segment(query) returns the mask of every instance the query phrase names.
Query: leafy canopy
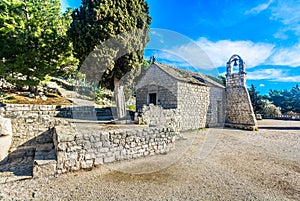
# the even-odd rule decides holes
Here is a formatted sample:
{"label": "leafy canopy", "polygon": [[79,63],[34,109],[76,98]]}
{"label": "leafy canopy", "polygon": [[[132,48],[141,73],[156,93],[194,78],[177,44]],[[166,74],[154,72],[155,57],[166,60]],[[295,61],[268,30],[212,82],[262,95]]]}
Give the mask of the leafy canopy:
{"label": "leafy canopy", "polygon": [[289,90],[270,90],[269,94],[270,100],[271,101],[277,106],[280,107],[282,112],[284,113],[293,112],[300,113],[300,90],[299,85],[296,85],[296,86]]}
{"label": "leafy canopy", "polygon": [[[248,89],[253,108],[254,108],[255,113],[259,113],[268,116],[271,114],[275,115],[280,113],[281,111],[283,114],[294,113],[300,113],[300,89],[298,85],[289,90],[270,90],[268,95],[261,96],[254,85],[250,85],[252,86]],[[277,109],[280,108],[280,111]]]}
{"label": "leafy canopy", "polygon": [[[143,50],[148,40],[148,33],[151,20],[149,13],[149,8],[147,4],[144,0],[120,0],[116,1],[104,0],[83,0],[79,9],[75,9],[72,15],[73,21],[70,29],[68,33],[73,42],[76,57],[80,60],[80,64],[88,63],[88,65],[92,67],[87,71],[93,75],[102,73],[101,80],[101,84],[106,87],[113,89],[115,79],[119,80],[127,73],[133,69],[139,70],[138,66],[143,62]],[[89,58],[90,52],[98,50],[97,54],[92,59],[99,62],[86,62]],[[142,35],[134,30],[138,30],[136,29],[145,30]],[[99,57],[103,57],[103,58],[98,61]],[[109,55],[106,59],[104,55]],[[131,34],[123,34],[127,32]],[[100,49],[100,45],[104,45]]]}
{"label": "leafy canopy", "polygon": [[68,39],[66,34],[70,21],[70,9],[64,14],[60,13],[60,0],[26,0],[22,1],[16,0],[5,0],[0,2],[0,42],[1,46],[0,57],[0,72],[3,77],[11,82],[29,85],[37,85],[46,75],[55,76],[59,74],[72,71],[78,66],[78,60],[72,55],[72,46]]}

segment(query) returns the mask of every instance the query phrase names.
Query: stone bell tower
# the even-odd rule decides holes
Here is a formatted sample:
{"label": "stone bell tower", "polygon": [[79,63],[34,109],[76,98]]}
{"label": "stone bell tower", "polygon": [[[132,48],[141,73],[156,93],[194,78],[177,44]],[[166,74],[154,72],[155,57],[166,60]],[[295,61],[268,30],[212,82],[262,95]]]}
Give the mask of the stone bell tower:
{"label": "stone bell tower", "polygon": [[245,63],[239,55],[233,55],[229,60],[226,65],[227,70],[226,79],[226,111],[225,126],[244,129],[249,130],[257,130],[257,122],[254,114],[253,109],[248,91],[246,85],[246,80]]}

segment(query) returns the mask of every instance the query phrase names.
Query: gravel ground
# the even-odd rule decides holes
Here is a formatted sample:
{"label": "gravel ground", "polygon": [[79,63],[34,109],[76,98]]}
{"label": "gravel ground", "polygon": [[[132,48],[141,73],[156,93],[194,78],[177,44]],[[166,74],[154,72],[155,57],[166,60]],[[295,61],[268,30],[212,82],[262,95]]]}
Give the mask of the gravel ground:
{"label": "gravel ground", "polygon": [[90,171],[83,171],[71,173],[49,178],[40,178],[8,183],[0,185],[0,200],[281,200],[300,200],[300,122],[293,121],[263,120],[260,124],[259,132],[254,132],[229,129],[206,129],[198,131],[184,133],[187,139],[176,142],[175,149],[166,155],[161,155],[97,167]]}

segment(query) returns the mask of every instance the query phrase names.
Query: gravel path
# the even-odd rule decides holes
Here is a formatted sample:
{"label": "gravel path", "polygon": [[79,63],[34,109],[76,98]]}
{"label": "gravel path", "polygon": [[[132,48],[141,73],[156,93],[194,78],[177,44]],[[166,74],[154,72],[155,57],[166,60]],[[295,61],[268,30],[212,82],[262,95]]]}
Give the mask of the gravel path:
{"label": "gravel path", "polygon": [[109,166],[100,166],[90,171],[83,171],[66,174],[51,178],[40,178],[9,183],[0,185],[0,200],[281,200],[300,200],[300,122],[277,121],[271,120],[264,120],[259,122],[261,127],[258,132],[254,132],[229,129],[206,129],[195,132],[183,133],[188,139],[176,142],[175,149],[166,155],[155,156],[136,160],[110,164]]}

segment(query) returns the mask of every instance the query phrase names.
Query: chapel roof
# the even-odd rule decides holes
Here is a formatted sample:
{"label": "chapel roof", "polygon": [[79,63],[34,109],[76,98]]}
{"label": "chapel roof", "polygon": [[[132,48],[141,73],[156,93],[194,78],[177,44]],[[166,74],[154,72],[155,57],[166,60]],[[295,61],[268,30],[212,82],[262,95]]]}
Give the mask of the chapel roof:
{"label": "chapel roof", "polygon": [[221,88],[225,88],[224,86],[219,83],[200,73],[193,72],[176,68],[168,65],[156,62],[154,64],[162,70],[168,74],[172,77],[176,79],[181,81],[190,83],[194,84],[203,85],[213,85]]}

